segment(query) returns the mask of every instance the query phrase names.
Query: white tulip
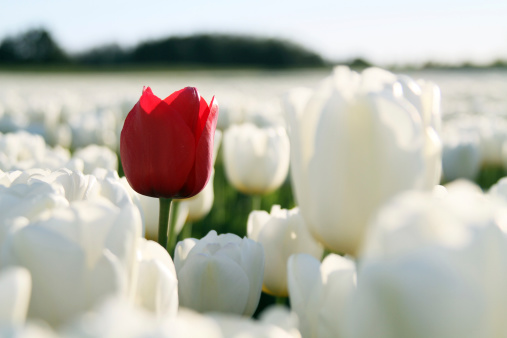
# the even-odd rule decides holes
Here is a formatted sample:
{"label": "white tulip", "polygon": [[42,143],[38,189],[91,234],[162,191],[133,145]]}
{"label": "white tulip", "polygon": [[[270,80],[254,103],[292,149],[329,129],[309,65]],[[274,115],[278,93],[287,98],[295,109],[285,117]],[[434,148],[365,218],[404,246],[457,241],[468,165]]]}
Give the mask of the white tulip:
{"label": "white tulip", "polygon": [[59,146],[54,148],[47,146],[43,138],[39,135],[34,135],[21,130],[19,132],[6,134],[0,134],[0,169],[5,170],[24,170],[32,168],[41,168],[53,170],[63,167],[70,161],[70,151]]}
{"label": "white tulip", "polygon": [[28,338],[58,338],[62,337],[55,332],[43,322],[37,322],[28,322],[24,325],[0,325],[0,337],[5,337]]}
{"label": "white tulip", "polygon": [[409,192],[398,196],[382,208],[372,224],[361,258],[361,267],[358,272],[358,288],[351,299],[345,319],[345,333],[347,337],[500,337],[507,335],[507,326],[503,317],[507,309],[507,286],[502,282],[507,276],[507,236],[500,230],[506,219],[507,203],[492,196],[484,195],[478,186],[462,181],[456,181],[447,187],[447,194],[431,194],[419,192]]}
{"label": "white tulip", "polygon": [[263,291],[276,296],[287,297],[288,293],[287,280],[287,261],[292,254],[301,253],[306,253],[320,260],[323,253],[323,248],[311,235],[297,207],[291,210],[281,209],[279,205],[274,205],[269,215],[266,211],[252,211],[248,217],[247,226],[247,233],[249,238],[258,242],[263,246],[266,257],[270,258],[266,260],[264,271]]}
{"label": "white tulip", "polygon": [[251,194],[264,194],[275,190],[280,187],[287,177],[289,165],[289,153],[290,147],[288,138],[285,130],[281,127],[258,128],[254,124],[246,123],[241,125],[233,125],[225,132],[223,149],[224,163],[227,177],[229,181],[235,188],[244,193]]}
{"label": "white tulip", "polygon": [[1,266],[18,265],[28,269],[32,277],[32,292],[28,314],[29,318],[41,318],[56,327],[81,312],[89,309],[96,303],[111,294],[121,294],[127,297],[132,289],[132,277],[136,268],[136,242],[141,232],[141,220],[137,209],[132,205],[125,205],[120,208],[103,198],[86,201],[76,201],[65,207],[60,207],[49,210],[33,221],[28,221],[11,228],[4,242],[0,257]]}
{"label": "white tulip", "polygon": [[0,271],[0,327],[4,325],[17,325],[24,324],[28,308],[31,291],[31,277],[29,272],[27,269],[19,267],[10,267]]}
{"label": "white tulip", "polygon": [[328,255],[322,262],[307,254],[295,254],[290,257],[288,265],[288,280],[291,309],[298,315],[300,324],[300,331],[303,337],[339,337],[344,315],[348,311],[347,306],[348,299],[355,288],[356,280],[356,269],[355,264],[352,260],[333,254]]}
{"label": "white tulip", "polygon": [[159,317],[164,316],[172,316],[176,315],[178,308],[178,283],[174,264],[166,249],[161,246],[156,242],[147,240],[139,237],[137,247],[137,259],[139,264],[137,281],[136,302],[140,305],[154,313]]}
{"label": "white tulip", "polygon": [[291,142],[291,176],[298,204],[312,234],[327,247],[333,251],[352,254],[357,252],[369,220],[379,206],[400,191],[415,188],[427,188],[432,186],[425,180],[436,176],[428,174],[438,172],[438,168],[431,168],[439,161],[428,160],[427,129],[423,122],[422,114],[404,95],[402,83],[391,73],[375,68],[365,70],[361,75],[343,67],[337,67],[331,76],[325,79],[312,95],[307,91],[297,91],[289,93],[287,105]]}
{"label": "white tulip", "polygon": [[93,144],[84,148],[78,149],[73,155],[73,159],[80,159],[84,162],[83,174],[90,174],[97,168],[102,168],[110,170],[118,170],[118,158],[116,154],[110,148]]}
{"label": "white tulip", "polygon": [[181,309],[177,316],[173,316],[158,318],[148,311],[140,307],[134,306],[121,298],[117,298],[111,297],[97,307],[92,311],[81,316],[76,320],[67,324],[61,331],[62,336],[75,338],[82,337],[90,338],[115,337],[135,338],[150,337],[165,337],[184,338],[189,337],[224,338],[221,332],[220,326],[211,318],[186,309]]}
{"label": "white tulip", "polygon": [[223,337],[248,337],[255,338],[253,337],[274,338],[299,338],[297,330],[295,335],[290,332],[288,332],[277,326],[270,323],[253,320],[250,318],[240,317],[236,315],[226,314],[211,314],[211,316],[220,327]]}
{"label": "white tulip", "polygon": [[207,312],[211,311],[240,314],[246,316],[251,316],[256,310],[261,295],[264,266],[264,253],[261,245],[247,238],[241,238],[233,234],[223,234],[219,236],[213,229],[205,237],[200,240],[193,238],[186,239],[178,243],[176,247],[174,261],[178,277],[180,306],[188,307],[201,312]]}
{"label": "white tulip", "polygon": [[474,180],[477,176],[480,170],[482,157],[481,153],[480,138],[479,134],[475,131],[461,131],[450,127],[449,126],[443,136],[443,156],[442,160],[443,174],[444,181],[452,181],[459,178]]}
{"label": "white tulip", "polygon": [[269,324],[276,326],[280,328],[289,333],[292,337],[297,338],[301,337],[299,330],[299,320],[297,314],[293,312],[288,308],[284,306],[280,305],[272,305],[263,310],[259,315],[259,319],[262,323]]}

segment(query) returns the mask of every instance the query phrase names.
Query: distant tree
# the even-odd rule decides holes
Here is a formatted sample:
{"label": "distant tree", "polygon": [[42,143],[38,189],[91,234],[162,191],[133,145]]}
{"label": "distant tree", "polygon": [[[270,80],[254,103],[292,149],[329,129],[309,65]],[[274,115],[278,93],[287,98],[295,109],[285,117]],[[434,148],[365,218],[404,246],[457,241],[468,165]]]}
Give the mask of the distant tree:
{"label": "distant tree", "polygon": [[360,58],[356,58],[354,59],[348,63],[349,67],[358,69],[362,69],[367,68],[372,66],[372,64],[364,59]]}
{"label": "distant tree", "polygon": [[42,29],[32,29],[18,36],[5,38],[0,45],[0,62],[13,63],[35,63],[39,64],[46,63],[61,63],[69,60],[67,56],[57,44],[46,30]]}
{"label": "distant tree", "polygon": [[74,58],[80,63],[94,65],[108,65],[125,63],[130,61],[130,55],[117,44],[109,44],[89,50],[78,55]]}
{"label": "distant tree", "polygon": [[131,60],[136,63],[183,64],[223,65],[242,66],[288,67],[321,66],[325,64],[324,60],[317,54],[290,42],[272,39],[267,39],[228,35],[197,35],[184,37],[172,37],[160,40],[144,42],[139,45],[133,50]]}

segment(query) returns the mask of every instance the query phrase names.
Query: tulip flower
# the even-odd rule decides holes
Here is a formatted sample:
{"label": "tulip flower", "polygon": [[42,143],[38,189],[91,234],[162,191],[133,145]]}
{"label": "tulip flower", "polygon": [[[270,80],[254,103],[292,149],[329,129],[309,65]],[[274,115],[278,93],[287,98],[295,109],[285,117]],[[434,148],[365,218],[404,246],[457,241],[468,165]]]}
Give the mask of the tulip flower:
{"label": "tulip flower", "polygon": [[480,138],[477,132],[458,132],[449,129],[444,138],[444,143],[442,163],[443,169],[443,177],[446,182],[460,178],[474,180],[479,173],[481,164],[481,157]]}
{"label": "tulip flower", "polygon": [[379,207],[398,192],[414,188],[427,189],[430,185],[425,179],[436,179],[437,168],[429,168],[439,164],[434,155],[438,152],[438,142],[428,142],[427,126],[423,122],[423,115],[411,101],[405,98],[402,84],[393,74],[379,69],[367,69],[361,75],[343,67],[339,67],[313,91],[297,91],[289,94],[287,104],[291,143],[291,176],[297,203],[313,235],[330,250],[341,253],[356,254],[364,235],[369,220]]}
{"label": "tulip flower", "polygon": [[118,159],[116,153],[111,150],[111,149],[104,146],[93,145],[88,146],[84,148],[78,149],[73,155],[73,159],[79,159],[83,161],[83,173],[87,174],[91,174],[96,168],[102,168],[112,170],[118,170]]}
{"label": "tulip flower", "polygon": [[343,322],[343,315],[348,311],[347,306],[348,300],[356,286],[356,266],[352,260],[330,253],[322,262],[307,254],[302,253],[291,256],[288,263],[288,283],[291,307],[294,312],[298,315],[300,323],[300,330],[303,337],[342,337],[339,333]]}
{"label": "tulip flower", "polygon": [[62,337],[129,337],[133,338],[138,337],[161,337],[184,338],[191,337],[224,338],[221,328],[215,320],[208,316],[203,315],[187,309],[179,309],[177,316],[167,316],[162,318],[158,318],[141,307],[131,305],[122,298],[115,297],[111,297],[93,309],[93,316],[88,313],[71,322],[60,332]]}
{"label": "tulip flower", "polygon": [[[187,198],[195,195],[203,189],[211,176],[213,159],[213,144],[218,114],[218,106],[213,98],[209,106],[200,96],[196,88],[188,87],[173,93],[163,100],[154,95],[148,86],[143,91],[140,99],[127,116],[120,136],[120,151],[123,168],[128,181],[134,190],[143,195],[160,198],[159,237],[159,243],[166,247],[168,235],[167,226],[169,215],[170,198]],[[175,241],[175,235],[169,235],[170,240],[168,249],[171,253]],[[168,230],[174,234],[173,226]]]}
{"label": "tulip flower", "polygon": [[113,294],[127,295],[133,284],[132,277],[136,267],[136,242],[141,233],[141,220],[137,209],[132,205],[126,205],[120,208],[105,199],[96,199],[88,201],[76,201],[66,207],[61,207],[50,210],[40,219],[11,228],[8,238],[4,242],[0,256],[0,266],[18,265],[28,269],[32,277],[32,293],[27,317],[42,319],[56,327],[83,311],[88,310],[106,296]]}
{"label": "tulip flower", "polygon": [[176,272],[173,261],[166,250],[156,242],[147,240],[139,237],[137,247],[137,259],[139,264],[137,280],[136,301],[146,309],[151,311],[159,317],[176,315],[178,307],[178,282],[176,276]]}
{"label": "tulip flower", "polygon": [[361,254],[361,265],[357,275],[358,287],[351,298],[345,316],[344,335],[350,337],[505,337],[507,332],[504,316],[507,310],[507,287],[504,282],[507,277],[507,237],[502,227],[506,220],[507,202],[495,194],[485,195],[478,186],[466,181],[455,181],[446,187],[446,193],[407,192],[397,196],[381,208],[371,224]]}
{"label": "tulip flower", "polygon": [[5,269],[0,270],[0,326],[8,324],[17,325],[23,324],[25,321],[29,303],[31,291],[31,277],[29,272],[27,269],[20,267],[10,267]]}
{"label": "tulip flower", "polygon": [[249,122],[241,125],[235,125],[231,127],[225,132],[223,141],[224,159],[225,168],[228,180],[235,188],[244,193],[257,195],[261,194],[265,194],[275,190],[284,182],[287,176],[289,167],[289,154],[290,146],[288,137],[285,130],[281,127],[275,127],[259,128]]}
{"label": "tulip flower", "polygon": [[212,169],[212,156],[214,132],[218,115],[218,106],[213,98],[209,106],[199,94],[196,88],[188,87],[174,93],[162,100],[153,94],[151,88],[145,88],[139,101],[128,114],[121,133],[121,144],[120,149],[122,165],[127,179],[134,190],[141,194],[153,197],[174,198],[185,198],[193,196],[203,189],[210,177]]}
{"label": "tulip flower", "polygon": [[264,253],[261,245],[247,238],[241,238],[233,234],[223,234],[218,237],[217,232],[213,230],[200,240],[189,238],[177,244],[174,261],[178,279],[178,289],[180,306],[187,307],[200,312],[217,312],[234,313],[251,317],[257,307],[260,297],[262,285],[264,266]]}
{"label": "tulip flower", "polygon": [[263,246],[266,257],[269,257],[265,264],[263,287],[263,291],[278,297],[287,297],[288,293],[287,280],[287,261],[292,254],[301,253],[306,253],[320,260],[323,253],[323,248],[311,235],[299,211],[299,207],[291,210],[281,209],[279,205],[274,205],[269,215],[266,211],[252,211],[248,217],[247,226],[247,233],[249,238],[258,242]]}

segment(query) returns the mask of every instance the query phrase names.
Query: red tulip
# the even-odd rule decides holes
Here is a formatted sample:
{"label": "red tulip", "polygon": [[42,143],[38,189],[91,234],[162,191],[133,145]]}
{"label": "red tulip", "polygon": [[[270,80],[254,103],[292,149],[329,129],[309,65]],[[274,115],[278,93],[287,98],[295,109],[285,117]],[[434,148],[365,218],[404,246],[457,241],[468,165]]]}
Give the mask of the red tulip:
{"label": "red tulip", "polygon": [[126,178],[134,190],[141,194],[152,197],[175,198],[185,198],[193,196],[200,192],[206,185],[210,177],[212,169],[212,156],[214,136],[218,114],[218,104],[212,99],[209,106],[199,94],[196,88],[187,87],[172,94],[163,100],[154,95],[148,86],[143,91],[140,99],[127,116],[121,133],[120,148],[121,160]]}

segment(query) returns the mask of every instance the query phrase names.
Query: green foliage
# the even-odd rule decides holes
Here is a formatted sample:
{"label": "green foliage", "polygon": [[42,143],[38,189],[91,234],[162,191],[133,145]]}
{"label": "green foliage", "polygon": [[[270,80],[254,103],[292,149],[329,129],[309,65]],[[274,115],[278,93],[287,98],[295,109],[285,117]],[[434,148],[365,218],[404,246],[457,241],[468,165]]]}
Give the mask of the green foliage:
{"label": "green foliage", "polygon": [[[198,222],[193,223],[192,228],[192,237],[198,238],[202,238],[211,230],[216,230],[218,234],[225,233],[234,233],[241,237],[246,236],[246,228],[248,216],[252,210],[253,200],[253,196],[243,194],[232,187],[226,178],[224,165],[222,159],[221,152],[219,152],[215,165],[214,188],[214,202],[213,207],[208,215]],[[269,212],[272,205],[279,204],[282,208],[289,209],[293,208],[295,203],[289,178],[279,189],[269,194],[262,196],[261,203],[261,209]]]}
{"label": "green foliage", "polygon": [[506,176],[507,174],[506,170],[501,166],[483,166],[475,180],[476,183],[485,191],[489,190],[491,186],[497,183],[501,178]]}

